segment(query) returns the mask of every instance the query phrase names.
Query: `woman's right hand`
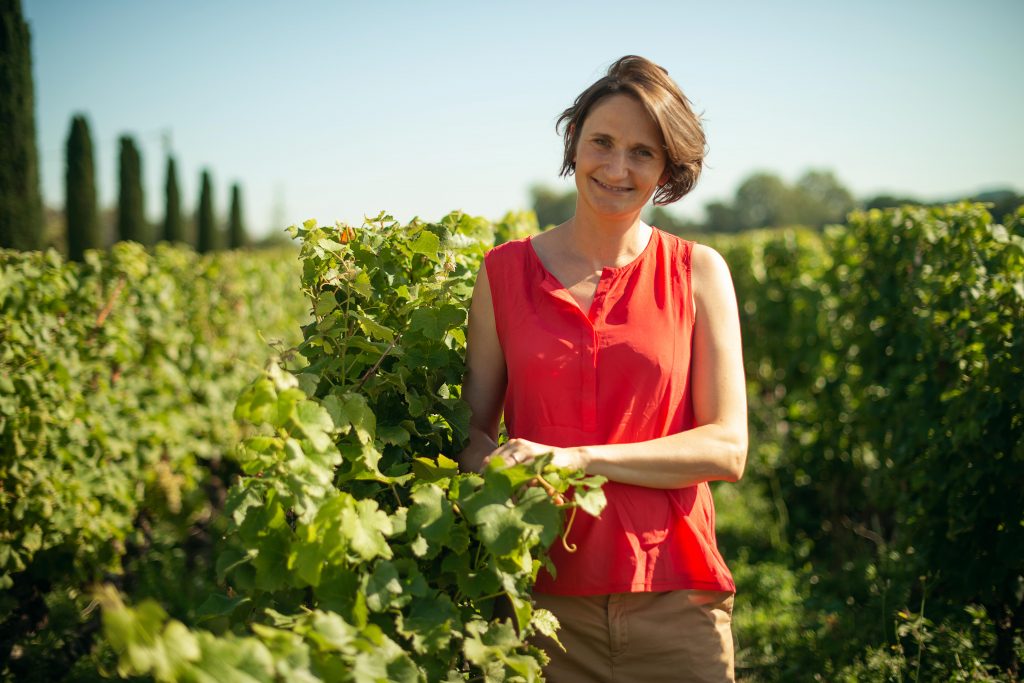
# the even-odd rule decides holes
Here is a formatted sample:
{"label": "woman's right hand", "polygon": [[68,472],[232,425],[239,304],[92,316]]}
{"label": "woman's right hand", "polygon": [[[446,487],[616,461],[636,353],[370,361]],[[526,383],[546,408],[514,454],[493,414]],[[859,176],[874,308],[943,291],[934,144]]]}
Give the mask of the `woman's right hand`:
{"label": "woman's right hand", "polygon": [[486,466],[487,462],[491,455],[498,447],[494,439],[479,429],[471,426],[469,443],[466,447],[458,456],[460,471],[480,473]]}

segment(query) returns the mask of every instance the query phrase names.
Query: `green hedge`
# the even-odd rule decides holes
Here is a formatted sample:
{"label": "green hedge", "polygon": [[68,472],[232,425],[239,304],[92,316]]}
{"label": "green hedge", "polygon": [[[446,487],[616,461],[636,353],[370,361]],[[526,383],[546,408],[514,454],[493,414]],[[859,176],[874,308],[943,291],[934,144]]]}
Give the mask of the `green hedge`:
{"label": "green hedge", "polygon": [[54,646],[75,649],[74,637],[88,648],[89,634],[82,635],[75,610],[84,604],[83,588],[104,577],[145,592],[163,592],[169,602],[187,609],[188,585],[202,575],[188,546],[202,536],[229,473],[220,459],[238,440],[238,428],[229,417],[238,393],[273,353],[269,341],[288,347],[299,341],[298,327],[310,314],[298,290],[299,267],[295,251],[222,253],[202,258],[187,248],[160,245],[151,252],[127,241],[107,252],[89,251],[83,263],[65,263],[57,253],[0,251],[0,587],[0,645],[4,650],[4,675],[24,680],[56,680],[56,675],[43,663],[52,659],[57,672],[75,657],[52,651]]}
{"label": "green hedge", "polygon": [[[938,208],[911,207],[853,214],[847,224],[819,234],[800,230],[765,231],[715,242],[732,266],[742,310],[752,427],[751,467],[741,487],[717,489],[724,506],[722,538],[741,557],[737,618],[742,666],[757,680],[811,680],[815,672],[828,678],[887,680],[892,671],[910,680],[991,680],[985,676],[1013,676],[1019,664],[1024,611],[1021,588],[1024,572],[1024,404],[1024,240],[1020,212],[1006,227],[995,223],[982,205],[962,204]],[[763,637],[763,613],[777,607],[788,620],[796,604],[802,612],[799,634],[777,639]],[[799,580],[796,602],[791,591],[763,591],[762,561],[777,576],[777,563],[789,566]],[[750,528],[748,518],[760,512],[773,522]]]}

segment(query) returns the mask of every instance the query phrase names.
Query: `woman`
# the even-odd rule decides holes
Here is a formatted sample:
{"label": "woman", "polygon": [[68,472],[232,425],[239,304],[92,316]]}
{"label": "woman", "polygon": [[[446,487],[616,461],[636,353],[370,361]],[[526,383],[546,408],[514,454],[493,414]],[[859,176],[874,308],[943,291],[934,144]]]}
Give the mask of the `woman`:
{"label": "woman", "polygon": [[[470,310],[467,371],[462,393],[472,410],[470,443],[460,457],[463,469],[479,471],[494,456],[516,464],[553,451],[555,464],[607,477],[607,507],[598,519],[579,514],[567,542],[578,547],[572,555],[558,544],[550,553],[558,576],[541,571],[535,587],[535,601],[558,616],[564,652],[551,642],[541,643],[552,660],[544,672],[550,681],[733,681],[733,650],[730,626],[734,582],[715,545],[713,502],[707,481],[740,479],[747,452],[746,404],[737,306],[729,269],[715,250],[666,234],[640,221],[647,200],[666,205],[691,191],[700,173],[706,143],[702,128],[681,91],[664,69],[641,57],[627,56],[617,61],[560,116],[565,148],[562,175],[574,174],[578,193],[575,216],[550,231],[493,248],[479,273]],[[510,441],[497,447],[497,429],[503,410]]]}

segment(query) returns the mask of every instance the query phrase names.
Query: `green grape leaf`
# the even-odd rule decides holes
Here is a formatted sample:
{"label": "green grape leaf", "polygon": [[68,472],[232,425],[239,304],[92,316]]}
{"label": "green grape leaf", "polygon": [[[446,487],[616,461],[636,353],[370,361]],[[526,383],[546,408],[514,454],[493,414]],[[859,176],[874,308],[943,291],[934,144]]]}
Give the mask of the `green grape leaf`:
{"label": "green grape leaf", "polygon": [[274,427],[284,428],[291,422],[297,421],[296,414],[296,408],[298,404],[307,400],[306,394],[299,389],[292,387],[284,390],[278,393],[275,409],[271,417],[271,422]]}
{"label": "green grape leaf", "polygon": [[436,461],[421,457],[415,458],[412,463],[412,468],[417,483],[435,483],[443,489],[448,489],[451,478],[459,475],[459,466],[455,461],[443,455],[438,455]]}
{"label": "green grape leaf", "polygon": [[314,311],[317,316],[322,317],[337,309],[337,303],[333,291],[327,290],[320,294],[316,301],[314,308]]}
{"label": "green grape leaf", "polygon": [[237,400],[234,410],[234,419],[247,421],[254,424],[267,423],[271,421],[276,410],[277,393],[272,382],[264,378],[254,382],[244,389]]}
{"label": "green grape leaf", "polygon": [[440,241],[437,236],[427,230],[421,230],[415,239],[409,245],[410,249],[415,253],[423,254],[429,256],[436,256],[440,248]]}
{"label": "green grape leaf", "polygon": [[334,423],[335,427],[342,433],[347,433],[353,429],[360,443],[367,444],[373,440],[376,427],[376,418],[365,397],[360,394],[348,392],[340,395],[334,394],[329,395],[322,400],[322,405]]}
{"label": "green grape leaf", "polygon": [[447,304],[438,309],[419,307],[412,312],[410,319],[410,330],[420,331],[425,338],[441,341],[449,329],[462,326],[466,319],[466,313],[464,309],[450,304]]}
{"label": "green grape leaf", "polygon": [[538,486],[527,488],[522,494],[516,508],[524,524],[537,533],[541,543],[546,546],[550,545],[555,540],[561,527],[563,515],[561,511],[543,488]]}
{"label": "green grape leaf", "polygon": [[288,571],[288,560],[290,552],[290,543],[285,531],[277,529],[276,533],[268,533],[260,539],[257,553],[252,562],[256,572],[255,579],[258,589],[266,591],[274,591],[290,585],[290,575]]}
{"label": "green grape leaf", "polygon": [[323,549],[316,543],[300,543],[294,545],[288,561],[289,569],[294,570],[298,577],[314,588],[319,585],[324,562],[324,556]]}
{"label": "green grape leaf", "polygon": [[422,654],[447,649],[453,633],[462,630],[457,607],[447,595],[439,593],[430,597],[414,599],[408,607],[407,614],[401,620],[398,633],[411,639],[415,651]]}
{"label": "green grape leaf", "polygon": [[589,487],[575,489],[573,497],[573,502],[589,515],[597,517],[606,506],[607,502],[603,489],[598,486],[587,486]]}
{"label": "green grape leaf", "polygon": [[366,626],[368,615],[365,594],[360,591],[360,577],[354,569],[336,564],[328,564],[323,569],[319,585],[315,587],[314,592],[318,603],[321,608],[330,612],[339,614],[349,623],[360,629]]}
{"label": "green grape leaf", "polygon": [[334,444],[330,434],[334,430],[335,424],[332,417],[326,409],[315,402],[306,400],[300,402],[296,405],[294,418],[296,426],[301,433],[306,436],[317,451],[324,451]]}
{"label": "green grape leaf", "polygon": [[371,611],[380,612],[390,608],[393,604],[398,605],[402,602],[407,602],[410,598],[406,595],[404,600],[400,600],[403,593],[403,587],[396,568],[392,562],[384,560],[377,563],[373,572],[367,579],[364,591],[367,605]]}
{"label": "green grape leaf", "polygon": [[564,651],[564,647],[557,638],[557,632],[560,627],[559,621],[553,613],[546,609],[542,608],[536,608],[533,611],[529,621],[531,628],[537,632],[554,640]]}
{"label": "green grape leaf", "polygon": [[349,651],[356,642],[359,634],[358,629],[344,620],[337,612],[316,610],[312,615],[311,621],[312,633],[319,644],[339,652]]}
{"label": "green grape leaf", "polygon": [[409,508],[407,515],[407,527],[409,535],[419,535],[425,538],[437,551],[448,536],[455,521],[452,505],[446,498],[444,490],[432,483],[418,488],[412,494],[413,503]]}
{"label": "green grape leaf", "polygon": [[408,444],[410,440],[410,435],[408,431],[402,427],[397,425],[391,426],[382,425],[377,427],[376,431],[376,435],[383,443],[398,446],[404,446]]}
{"label": "green grape leaf", "polygon": [[249,596],[243,595],[230,596],[218,593],[215,593],[208,596],[206,600],[197,608],[196,615],[199,622],[210,620],[217,618],[230,616],[238,608],[243,605],[251,604],[253,599]]}
{"label": "green grape leaf", "polygon": [[521,511],[506,503],[494,503],[483,506],[476,514],[476,522],[479,526],[478,533],[481,540],[489,551],[495,555],[507,555],[519,549],[524,543],[528,543],[531,533],[535,534],[539,532],[539,528],[526,522]]}
{"label": "green grape leaf", "polygon": [[378,558],[392,558],[392,551],[385,536],[393,531],[391,522],[387,514],[379,509],[375,500],[356,500],[354,505],[348,505],[341,510],[340,521],[341,531],[348,540],[349,547],[363,560],[368,561]]}

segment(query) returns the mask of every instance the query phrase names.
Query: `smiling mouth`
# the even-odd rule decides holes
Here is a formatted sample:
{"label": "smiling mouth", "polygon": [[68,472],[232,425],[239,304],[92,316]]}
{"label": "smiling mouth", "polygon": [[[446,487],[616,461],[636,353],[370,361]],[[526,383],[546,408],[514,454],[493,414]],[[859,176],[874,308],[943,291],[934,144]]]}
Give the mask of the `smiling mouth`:
{"label": "smiling mouth", "polygon": [[623,187],[619,187],[606,184],[597,179],[592,177],[592,180],[602,188],[609,191],[619,193],[623,193],[630,192],[633,188]]}

